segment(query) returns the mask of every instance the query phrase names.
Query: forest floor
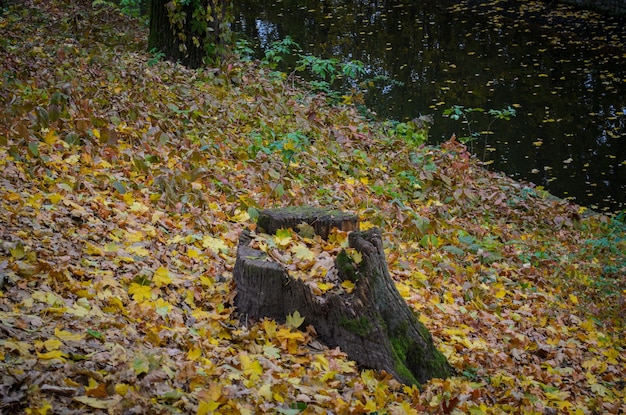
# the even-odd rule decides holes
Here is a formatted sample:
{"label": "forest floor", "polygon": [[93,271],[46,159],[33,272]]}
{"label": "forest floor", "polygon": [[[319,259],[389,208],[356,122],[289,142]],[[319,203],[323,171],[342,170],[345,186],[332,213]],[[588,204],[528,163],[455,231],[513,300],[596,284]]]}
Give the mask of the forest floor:
{"label": "forest floor", "polygon": [[[350,106],[328,104],[325,98],[270,74],[270,70],[253,62],[231,61],[219,68],[191,71],[146,54],[146,27],[107,8],[91,8],[91,1],[28,0],[7,8],[0,15],[0,380],[0,413],[59,414],[90,413],[223,413],[320,413],[453,413],[626,414],[626,338],[626,227],[622,216],[587,215],[584,208],[553,199],[537,187],[488,171],[454,139],[438,147],[414,146],[388,124],[369,121]],[[420,317],[455,370],[453,378],[432,380],[420,387],[399,384],[387,374],[359,367],[338,349],[325,348],[305,321],[301,330],[269,320],[245,320],[232,305],[236,287],[231,279],[240,231],[253,227],[258,209],[289,205],[308,205],[337,208],[359,214],[362,228],[376,226],[382,229],[390,272],[401,295]],[[303,255],[315,259],[321,255],[312,244]]]}

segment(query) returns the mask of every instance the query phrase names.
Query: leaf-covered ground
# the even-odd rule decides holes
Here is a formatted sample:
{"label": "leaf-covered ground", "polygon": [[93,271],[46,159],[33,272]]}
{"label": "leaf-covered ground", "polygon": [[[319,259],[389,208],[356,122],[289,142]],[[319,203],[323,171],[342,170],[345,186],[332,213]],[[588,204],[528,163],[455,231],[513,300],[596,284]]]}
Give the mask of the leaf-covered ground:
{"label": "leaf-covered ground", "polygon": [[[7,9],[0,17],[0,407],[2,413],[308,413],[483,413],[592,414],[626,412],[626,341],[624,337],[626,252],[625,223],[552,199],[538,189],[486,171],[454,139],[439,148],[414,148],[384,126],[364,120],[351,107],[327,106],[323,97],[310,95],[251,63],[231,62],[218,69],[191,71],[144,54],[147,33],[140,25],[107,9],[92,9],[89,2],[29,0]],[[254,209],[300,204],[338,208],[358,213],[364,224],[383,229],[389,267],[400,293],[417,312],[456,371],[454,378],[426,383],[422,389],[400,385],[385,374],[358,367],[339,350],[324,348],[311,330],[297,331],[293,326],[242,318],[231,305],[236,290],[231,278],[240,231],[254,224]]]}

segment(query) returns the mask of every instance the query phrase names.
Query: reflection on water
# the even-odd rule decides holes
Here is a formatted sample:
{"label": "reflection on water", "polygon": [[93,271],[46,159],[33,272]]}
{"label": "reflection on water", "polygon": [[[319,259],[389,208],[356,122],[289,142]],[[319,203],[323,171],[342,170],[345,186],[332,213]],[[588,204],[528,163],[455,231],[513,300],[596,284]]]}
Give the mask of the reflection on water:
{"label": "reflection on water", "polygon": [[[325,58],[334,57],[343,61],[360,60],[365,63],[370,78],[401,80],[403,84],[381,81],[374,83],[365,96],[366,104],[381,116],[399,120],[411,119],[420,114],[435,114],[435,123],[431,131],[432,142],[442,142],[454,133],[458,136],[468,135],[467,125],[442,117],[443,110],[454,105],[492,109],[517,108],[517,116],[509,121],[494,121],[488,133],[470,144],[479,157],[492,161],[491,168],[543,186],[558,196],[574,198],[577,203],[605,210],[626,209],[626,21],[613,18],[597,19],[594,13],[551,4],[497,0],[484,7],[477,2],[420,1],[301,1],[285,0],[269,4],[247,1],[236,2],[237,21],[235,28],[265,46],[288,35],[301,45],[305,53]],[[485,131],[491,120],[478,113],[471,113],[472,131]]]}

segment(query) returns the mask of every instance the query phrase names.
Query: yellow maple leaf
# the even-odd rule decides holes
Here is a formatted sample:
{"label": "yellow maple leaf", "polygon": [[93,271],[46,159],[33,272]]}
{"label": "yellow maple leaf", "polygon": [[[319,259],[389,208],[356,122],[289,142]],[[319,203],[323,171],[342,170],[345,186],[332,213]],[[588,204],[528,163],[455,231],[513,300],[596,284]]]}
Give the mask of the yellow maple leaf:
{"label": "yellow maple leaf", "polygon": [[48,402],[44,400],[44,401],[40,403],[40,406],[35,409],[30,408],[31,412],[31,413],[35,413],[39,415],[47,415],[48,411],[52,409],[53,409],[52,405]]}
{"label": "yellow maple leaf", "polygon": [[119,266],[120,263],[134,263],[135,261],[133,257],[125,256],[118,256],[114,259],[114,263]]}
{"label": "yellow maple leaf", "polygon": [[53,204],[56,204],[60,202],[63,198],[63,196],[58,193],[52,193],[47,196],[49,201]]}
{"label": "yellow maple leaf", "polygon": [[240,223],[249,221],[250,220],[250,216],[247,211],[239,211],[239,209],[236,209],[234,215],[229,217],[230,220]]}
{"label": "yellow maple leaf", "polygon": [[167,285],[172,283],[172,279],[170,275],[171,275],[168,269],[162,266],[155,271],[152,282],[158,287],[166,286]]}
{"label": "yellow maple leaf", "polygon": [[369,413],[370,412],[375,412],[378,408],[374,400],[368,399],[365,406],[364,407],[365,411]]}
{"label": "yellow maple leaf", "polygon": [[497,284],[493,287],[496,289],[495,297],[499,299],[504,298],[506,295],[506,291],[503,286],[502,284]]}
{"label": "yellow maple leaf", "polygon": [[275,320],[264,319],[262,323],[262,326],[267,336],[268,340],[270,340],[274,338],[276,334],[277,326],[278,326]]}
{"label": "yellow maple leaf", "polygon": [[591,389],[595,394],[605,397],[603,396],[608,396],[612,397],[614,395],[613,394],[610,389],[606,388],[606,387],[599,383],[596,383],[591,385]]}
{"label": "yellow maple leaf", "polygon": [[192,317],[193,317],[198,320],[205,320],[215,315],[207,311],[200,308],[195,308],[191,313]]}
{"label": "yellow maple leaf", "polygon": [[[143,247],[139,246],[131,246],[126,249],[128,252],[139,256],[146,257],[150,256],[151,252],[147,249]],[[134,261],[131,257],[131,261],[134,262]]]}
{"label": "yellow maple leaf", "polygon": [[281,340],[279,341],[286,340],[303,340],[304,338],[302,333],[298,331],[293,331],[289,329],[285,328],[281,328],[283,329],[278,330],[276,334],[277,339]]}
{"label": "yellow maple leaf", "polygon": [[202,354],[202,350],[196,346],[188,351],[187,356],[188,360],[195,361],[199,359]]}
{"label": "yellow maple leaf", "polygon": [[411,288],[405,284],[401,283],[397,283],[399,284],[396,284],[396,287],[401,296],[406,299],[407,298],[409,298],[411,293]]}
{"label": "yellow maple leaf", "polygon": [[130,206],[130,210],[135,213],[144,213],[149,210],[149,207],[148,207],[144,204],[140,202],[134,201]]}
{"label": "yellow maple leaf", "polygon": [[107,244],[104,247],[105,252],[110,253],[116,253],[120,251],[121,247],[122,246],[114,242],[111,242]]}
{"label": "yellow maple leaf", "polygon": [[618,364],[617,360],[620,356],[620,352],[617,350],[613,348],[609,348],[609,349],[602,351],[602,354],[606,356],[607,358],[608,363],[613,364]]}
{"label": "yellow maple leaf", "polygon": [[219,408],[220,404],[221,403],[211,400],[209,401],[200,401],[198,407],[197,411],[197,415],[206,415],[212,413],[217,409]]}
{"label": "yellow maple leaf", "polygon": [[290,229],[289,229],[282,228],[277,230],[275,235],[274,236],[274,240],[276,244],[283,247],[289,245],[292,239],[292,234]]}
{"label": "yellow maple leaf", "polygon": [[28,356],[32,353],[30,353],[31,344],[27,342],[10,340],[5,340],[3,346],[7,349],[12,350],[16,350],[22,356]]}
{"label": "yellow maple leaf", "polygon": [[589,332],[596,331],[595,324],[592,320],[588,319],[580,323],[580,327],[586,332]]}
{"label": "yellow maple leaf", "polygon": [[[58,308],[63,312],[74,315],[78,317],[84,317],[88,316],[92,312],[90,308],[86,308],[85,309],[84,304],[77,302],[73,304],[71,308],[64,307]],[[50,308],[49,311],[51,310]]]}
{"label": "yellow maple leaf", "polygon": [[343,231],[336,229],[338,228],[333,228],[329,234],[328,238],[328,242],[339,246],[345,248],[347,248],[349,243],[348,238],[348,232]]}
{"label": "yellow maple leaf", "polygon": [[419,316],[419,321],[427,326],[431,323],[431,319],[423,313],[420,313]]}
{"label": "yellow maple leaf", "polygon": [[559,409],[563,409],[569,406],[573,406],[571,402],[569,402],[570,398],[570,392],[557,390],[558,391],[544,392],[546,397],[552,404],[556,405]]}
{"label": "yellow maple leaf", "polygon": [[155,303],[156,313],[160,315],[165,318],[169,313],[172,307],[172,305],[168,302],[162,299],[163,298],[158,298]]}
{"label": "yellow maple leaf", "polygon": [[199,258],[200,254],[199,251],[192,247],[188,247],[187,252],[187,257],[191,259],[195,259]]}
{"label": "yellow maple leaf", "polygon": [[359,223],[359,229],[363,231],[365,231],[373,228],[375,225],[368,221],[364,221]]}
{"label": "yellow maple leaf", "polygon": [[113,400],[106,400],[84,396],[73,397],[73,400],[80,402],[93,408],[100,409],[107,409],[116,402]]}
{"label": "yellow maple leaf", "polygon": [[134,197],[133,197],[132,193],[131,193],[128,192],[123,195],[123,198],[127,206],[132,206],[133,203],[135,203]]}
{"label": "yellow maple leaf", "polygon": [[315,258],[315,254],[307,247],[303,244],[299,243],[297,245],[293,246],[290,250],[295,256],[297,259],[305,261],[309,261],[314,259]]}
{"label": "yellow maple leaf", "polygon": [[271,386],[269,383],[265,383],[265,384],[261,386],[262,387],[258,389],[257,394],[259,396],[263,397],[266,401],[270,401],[272,399],[273,395],[271,390]]}
{"label": "yellow maple leaf", "polygon": [[57,141],[58,137],[57,133],[53,130],[49,130],[46,134],[44,138],[44,143],[45,141],[48,145],[52,145]]}
{"label": "yellow maple leaf", "polygon": [[59,350],[55,350],[44,353],[41,353],[37,352],[37,356],[41,359],[47,360],[54,359],[59,359],[64,361],[68,356],[67,354]]}
{"label": "yellow maple leaf", "polygon": [[128,289],[128,293],[132,296],[135,301],[140,302],[150,299],[152,294],[151,291],[151,287],[142,285],[135,283],[131,283]]}
{"label": "yellow maple leaf", "polygon": [[224,243],[222,239],[217,238],[209,236],[204,236],[202,242],[203,248],[209,248],[213,252],[217,254],[221,252],[228,252],[228,246]]}
{"label": "yellow maple leaf", "polygon": [[276,334],[276,338],[281,342],[281,346],[285,349],[290,353],[296,353],[298,349],[298,343],[304,340],[303,334],[299,331],[291,331],[291,329],[285,328],[281,328]]}
{"label": "yellow maple leaf", "polygon": [[115,393],[123,397],[127,395],[132,389],[133,387],[125,383],[119,383],[114,386]]}
{"label": "yellow maple leaf", "polygon": [[334,288],[335,285],[332,283],[325,283],[321,282],[317,284],[317,286],[322,293],[323,293],[333,288]]}
{"label": "yellow maple leaf", "polygon": [[62,330],[58,328],[55,328],[54,335],[59,339],[63,341],[80,341],[84,338],[84,334],[77,333],[73,333],[68,331]]}
{"label": "yellow maple leaf", "polygon": [[55,339],[49,339],[43,342],[43,347],[44,345],[45,349],[49,351],[58,350],[63,343],[59,340]]}
{"label": "yellow maple leaf", "polygon": [[178,234],[171,238],[166,242],[169,244],[177,244],[185,241],[185,236]]}
{"label": "yellow maple leaf", "polygon": [[348,249],[350,250],[345,250],[347,251],[354,262],[354,263],[359,264],[362,262],[362,253],[353,249]]}
{"label": "yellow maple leaf", "polygon": [[214,281],[211,277],[210,279],[208,276],[201,275],[200,278],[201,285],[206,288],[212,289],[214,286]]}
{"label": "yellow maple leaf", "polygon": [[397,403],[393,406],[390,409],[390,414],[394,415],[398,414],[409,415],[418,415],[419,413],[417,410],[412,407],[410,403],[406,402],[401,402],[403,403]]}
{"label": "yellow maple leaf", "polygon": [[134,243],[144,241],[145,237],[144,233],[140,231],[126,231],[125,234],[125,238],[128,243]]}
{"label": "yellow maple leaf", "polygon": [[257,359],[253,359],[247,354],[241,354],[240,357],[241,367],[245,375],[249,376],[250,380],[257,380],[263,372],[263,368],[260,363]]}
{"label": "yellow maple leaf", "polygon": [[355,286],[355,285],[352,281],[346,280],[341,283],[341,287],[343,287],[348,294],[353,292],[352,291],[354,290]]}
{"label": "yellow maple leaf", "polygon": [[442,332],[450,336],[465,336],[471,330],[466,326],[462,325],[461,327],[447,328],[443,328]]}
{"label": "yellow maple leaf", "polygon": [[287,315],[286,319],[286,323],[287,327],[293,328],[295,329],[301,326],[305,319],[305,317],[301,316],[298,310],[296,310],[291,314]]}
{"label": "yellow maple leaf", "polygon": [[85,247],[84,252],[89,255],[104,256],[104,250],[101,248],[95,245],[88,242],[85,245]]}

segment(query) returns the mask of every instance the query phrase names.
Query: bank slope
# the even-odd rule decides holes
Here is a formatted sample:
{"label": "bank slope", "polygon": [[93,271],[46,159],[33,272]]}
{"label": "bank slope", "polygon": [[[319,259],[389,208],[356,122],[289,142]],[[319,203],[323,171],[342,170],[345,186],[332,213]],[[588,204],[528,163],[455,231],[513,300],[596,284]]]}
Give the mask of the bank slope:
{"label": "bank slope", "polygon": [[[142,53],[147,35],[140,26],[108,9],[91,8],[89,4],[35,1],[8,8],[0,19],[0,104],[0,244],[0,409],[5,412],[220,413],[378,413],[624,412],[624,307],[625,243],[623,222],[602,216],[583,217],[581,208],[547,198],[539,189],[487,171],[454,139],[437,148],[411,146],[383,125],[366,121],[352,107],[328,106],[323,98],[292,86],[251,63],[230,62],[219,68],[193,72]],[[234,311],[232,273],[238,237],[243,228],[253,226],[256,209],[290,205],[337,207],[360,214],[363,225],[382,228],[391,273],[402,296],[416,310],[457,373],[452,379],[431,381],[420,389],[401,386],[387,375],[358,367],[339,350],[329,350],[317,341],[312,330],[301,331],[269,321],[248,321]]]}

